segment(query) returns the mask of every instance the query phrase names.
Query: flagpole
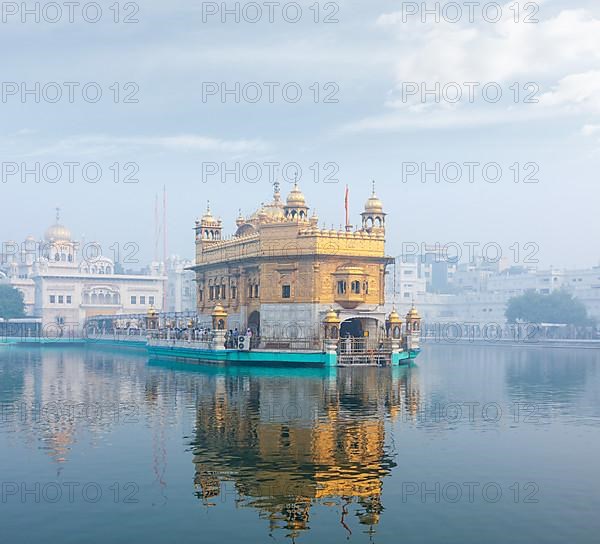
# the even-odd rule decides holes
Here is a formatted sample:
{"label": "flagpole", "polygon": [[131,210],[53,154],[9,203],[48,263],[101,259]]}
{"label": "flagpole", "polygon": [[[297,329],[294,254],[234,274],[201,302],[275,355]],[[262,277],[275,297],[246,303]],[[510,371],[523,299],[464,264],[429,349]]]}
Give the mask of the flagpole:
{"label": "flagpole", "polygon": [[345,226],[346,232],[350,232],[352,228],[349,221],[349,190],[348,185],[346,185],[345,194],[345,214],[346,224]]}

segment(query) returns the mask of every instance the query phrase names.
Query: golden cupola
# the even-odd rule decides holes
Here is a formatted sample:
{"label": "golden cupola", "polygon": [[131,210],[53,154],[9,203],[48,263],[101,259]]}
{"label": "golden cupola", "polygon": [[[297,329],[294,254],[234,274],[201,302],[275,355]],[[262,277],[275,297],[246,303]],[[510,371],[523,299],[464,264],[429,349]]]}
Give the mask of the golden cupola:
{"label": "golden cupola", "polygon": [[207,208],[204,214],[199,221],[196,221],[196,226],[195,228],[197,237],[205,241],[221,240],[222,228],[222,221],[213,216],[210,209],[210,203],[207,201]]}
{"label": "golden cupola", "polygon": [[385,217],[386,215],[383,210],[383,205],[381,201],[377,196],[375,192],[375,183],[373,180],[372,194],[366,202],[364,207],[364,211],[361,213],[362,221],[362,229],[368,232],[385,229]]}
{"label": "golden cupola", "polygon": [[284,209],[284,214],[287,219],[299,221],[308,221],[309,219],[308,212],[309,208],[306,204],[306,200],[304,195],[300,189],[299,189],[297,180],[295,180],[294,186],[288,195]]}

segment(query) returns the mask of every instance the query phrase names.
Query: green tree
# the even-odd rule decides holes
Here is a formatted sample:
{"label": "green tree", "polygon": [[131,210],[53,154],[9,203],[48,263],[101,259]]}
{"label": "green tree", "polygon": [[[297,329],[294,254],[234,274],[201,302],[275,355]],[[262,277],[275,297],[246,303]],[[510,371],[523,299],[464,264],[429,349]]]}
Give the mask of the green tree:
{"label": "green tree", "polygon": [[520,296],[514,297],[509,300],[505,314],[508,321],[512,323],[519,321],[534,323],[566,324],[580,326],[589,325],[593,322],[587,315],[587,309],[583,303],[564,290],[557,290],[550,294],[540,294],[533,291],[528,291]]}
{"label": "green tree", "polygon": [[16,318],[20,318],[25,316],[24,307],[24,298],[21,291],[9,285],[0,285],[0,317],[5,319]]}

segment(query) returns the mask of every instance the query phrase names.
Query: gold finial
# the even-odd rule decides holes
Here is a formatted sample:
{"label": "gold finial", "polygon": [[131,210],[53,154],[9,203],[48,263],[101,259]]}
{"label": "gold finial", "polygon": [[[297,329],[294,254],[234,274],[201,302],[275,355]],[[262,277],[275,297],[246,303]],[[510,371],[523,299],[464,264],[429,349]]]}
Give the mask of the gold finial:
{"label": "gold finial", "polygon": [[55,208],[56,212],[56,222],[59,223],[60,217],[60,208],[58,207]]}
{"label": "gold finial", "polygon": [[375,196],[375,180],[372,180],[372,195]]}

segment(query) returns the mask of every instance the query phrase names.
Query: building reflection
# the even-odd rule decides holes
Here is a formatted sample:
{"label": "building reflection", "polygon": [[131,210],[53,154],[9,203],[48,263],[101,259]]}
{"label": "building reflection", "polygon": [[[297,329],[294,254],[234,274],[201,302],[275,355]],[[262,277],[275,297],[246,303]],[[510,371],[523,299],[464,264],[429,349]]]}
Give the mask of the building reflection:
{"label": "building reflection", "polygon": [[311,511],[317,506],[332,507],[339,513],[342,530],[350,531],[349,516],[353,515],[373,532],[384,510],[382,499],[383,480],[396,465],[393,441],[386,441],[386,422],[400,417],[403,412],[415,413],[419,410],[420,395],[413,369],[374,369],[339,369],[336,376],[320,380],[289,381],[289,388],[268,380],[233,377],[226,379],[216,378],[209,392],[205,390],[198,404],[195,438],[193,444],[196,494],[204,505],[218,507],[220,503],[235,499],[238,506],[255,508],[268,525],[270,534],[281,531],[292,540],[310,528]]}
{"label": "building reflection", "polygon": [[124,421],[133,420],[137,413],[139,405],[126,380],[110,380],[112,376],[126,374],[125,368],[131,368],[131,363],[125,360],[120,364],[110,352],[89,353],[84,359],[82,350],[47,347],[43,350],[35,349],[17,349],[7,351],[0,369],[0,377],[4,377],[6,369],[10,369],[12,381],[2,380],[3,386],[0,390],[0,430],[7,432],[17,432],[31,445],[44,452],[60,466],[68,462],[71,449],[85,436],[92,444],[105,431]]}

